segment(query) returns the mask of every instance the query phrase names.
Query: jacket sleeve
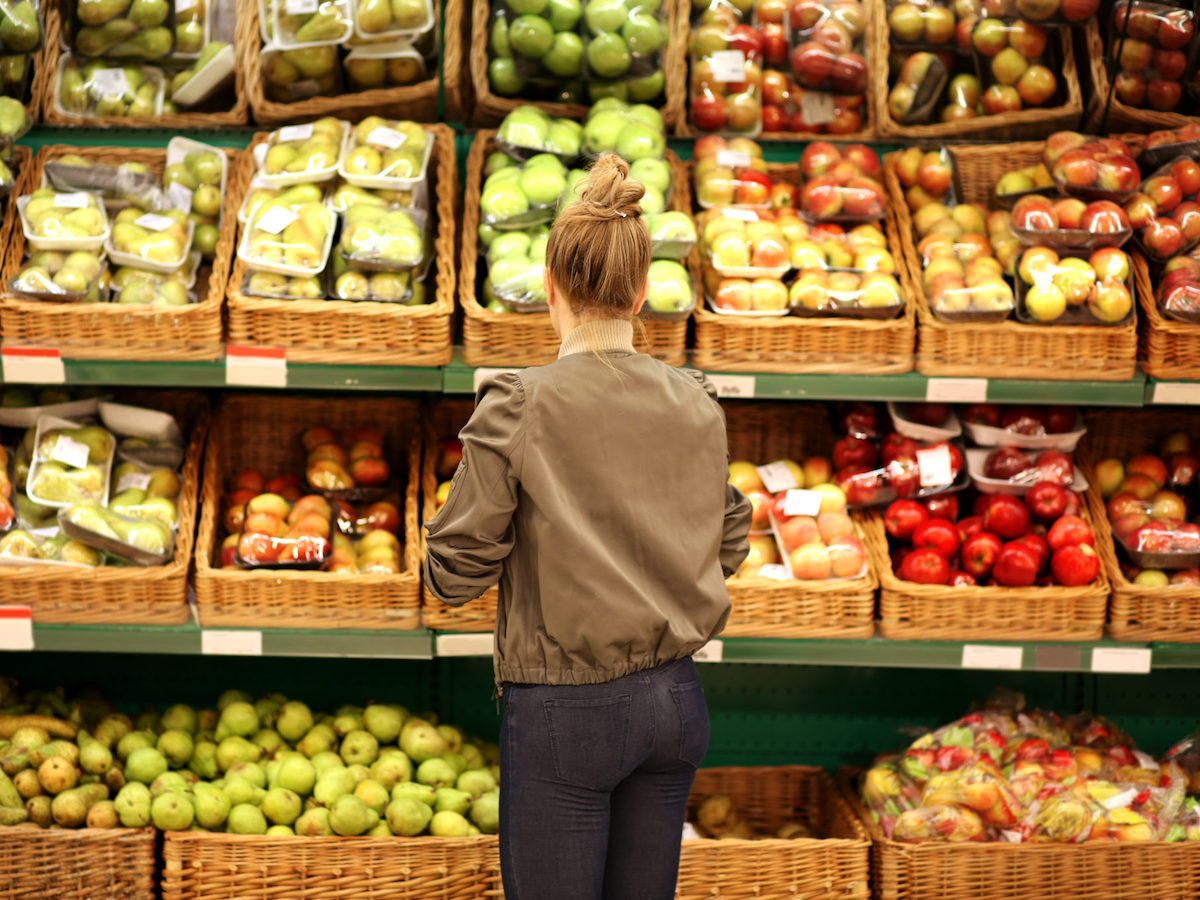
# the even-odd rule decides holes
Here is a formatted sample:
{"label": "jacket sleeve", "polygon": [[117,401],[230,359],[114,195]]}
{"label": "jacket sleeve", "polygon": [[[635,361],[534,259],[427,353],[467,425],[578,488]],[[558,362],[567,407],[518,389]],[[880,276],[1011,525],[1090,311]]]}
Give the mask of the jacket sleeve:
{"label": "jacket sleeve", "polygon": [[522,421],[524,394],[518,375],[507,372],[482,385],[476,399],[476,409],[459,436],[463,446],[462,459],[454,475],[446,503],[427,527],[427,550],[424,565],[424,582],[435,596],[450,605],[460,605],[475,598],[498,581],[514,541],[513,515],[517,504],[519,468],[513,463],[523,444],[524,432]]}
{"label": "jacket sleeve", "polygon": [[723,539],[720,559],[725,578],[730,577],[745,559],[749,551],[748,536],[752,515],[752,508],[748,499],[733,485],[727,483]]}

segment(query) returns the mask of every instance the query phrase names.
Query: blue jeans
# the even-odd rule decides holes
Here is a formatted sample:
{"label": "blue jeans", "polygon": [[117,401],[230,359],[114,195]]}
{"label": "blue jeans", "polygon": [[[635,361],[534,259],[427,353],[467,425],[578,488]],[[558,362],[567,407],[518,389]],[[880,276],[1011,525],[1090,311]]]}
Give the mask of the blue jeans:
{"label": "blue jeans", "polygon": [[694,662],[688,657],[603,684],[558,686],[504,684],[505,710],[501,727],[500,855],[506,900],[670,900],[674,897],[682,830],[690,788],[709,741],[709,716]]}

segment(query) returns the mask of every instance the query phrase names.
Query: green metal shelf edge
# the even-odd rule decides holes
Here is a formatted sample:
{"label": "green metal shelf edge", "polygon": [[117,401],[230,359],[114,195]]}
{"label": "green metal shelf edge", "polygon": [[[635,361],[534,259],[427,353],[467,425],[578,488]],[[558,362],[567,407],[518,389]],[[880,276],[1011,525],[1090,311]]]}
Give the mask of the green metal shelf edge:
{"label": "green metal shelf edge", "polygon": [[[188,387],[222,388],[227,386],[225,361],[146,362],[64,359],[66,383],[77,385]],[[441,367],[410,367],[309,364],[288,363],[286,389],[339,390],[396,390],[437,392],[442,390],[444,376]]]}

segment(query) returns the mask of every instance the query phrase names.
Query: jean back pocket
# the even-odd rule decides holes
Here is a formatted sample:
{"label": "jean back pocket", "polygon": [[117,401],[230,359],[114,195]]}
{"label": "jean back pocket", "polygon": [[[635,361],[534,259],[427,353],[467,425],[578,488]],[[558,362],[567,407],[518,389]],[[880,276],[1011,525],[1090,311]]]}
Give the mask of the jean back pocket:
{"label": "jean back pocket", "polygon": [[671,691],[680,718],[680,739],[679,758],[695,767],[699,767],[707,751],[710,735],[709,715],[702,687],[698,680],[672,686]]}
{"label": "jean back pocket", "polygon": [[632,702],[630,693],[594,699],[548,699],[543,701],[556,775],[560,781],[592,790],[610,790],[624,778]]}

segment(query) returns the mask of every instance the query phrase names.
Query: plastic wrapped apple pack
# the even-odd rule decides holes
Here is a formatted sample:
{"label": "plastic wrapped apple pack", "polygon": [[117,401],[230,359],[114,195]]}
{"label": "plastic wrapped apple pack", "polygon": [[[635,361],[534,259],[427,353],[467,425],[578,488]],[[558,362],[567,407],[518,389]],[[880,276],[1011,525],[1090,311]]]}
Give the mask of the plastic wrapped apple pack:
{"label": "plastic wrapped apple pack", "polygon": [[497,169],[487,176],[482,186],[480,198],[480,219],[482,224],[501,231],[527,228],[551,222],[557,214],[560,199],[568,188],[568,170],[556,156],[547,153],[534,156],[518,165],[507,165]]}
{"label": "plastic wrapped apple pack", "polygon": [[[319,493],[329,500],[336,500],[354,503],[380,499],[386,491],[391,475],[389,463],[384,456],[383,437],[379,429],[372,426],[363,426],[346,432],[340,436],[321,434],[321,429],[309,429],[302,437],[307,454],[305,478],[310,489]],[[317,437],[322,437],[321,443],[316,443]]]}
{"label": "plastic wrapped apple pack", "polygon": [[1017,319],[1028,324],[1067,324],[1113,326],[1126,322],[1133,311],[1131,269],[1128,257],[1122,249],[1103,248],[1085,256],[1060,255],[1049,248],[1036,246],[1024,250],[1019,266],[1017,284]]}
{"label": "plastic wrapped apple pack", "polygon": [[305,276],[301,277],[292,277],[273,272],[247,271],[242,287],[243,294],[274,299],[296,299],[319,300],[324,299],[325,293],[320,277]]}
{"label": "plastic wrapped apple pack", "polygon": [[651,259],[656,260],[681,260],[686,259],[698,242],[696,226],[692,218],[686,213],[672,210],[643,216],[651,237]]}
{"label": "plastic wrapped apple pack", "polygon": [[970,440],[976,445],[982,447],[1010,446],[1020,449],[1055,449],[1071,453],[1087,430],[1077,409],[1071,407],[1053,406],[1046,408],[1034,406],[1013,406],[1002,409],[994,404],[971,404],[962,410],[963,425]]}
{"label": "plastic wrapped apple pack", "polygon": [[319,570],[330,558],[333,511],[328,501],[319,495],[305,495],[292,504],[279,495],[267,493],[254,497],[245,504],[245,514],[234,560],[237,567],[250,569]]}
{"label": "plastic wrapped apple pack", "polygon": [[1182,84],[1188,65],[1188,50],[1195,32],[1195,12],[1190,8],[1139,0],[1132,4],[1125,0],[1119,0],[1113,7],[1109,44],[1110,53],[1120,70],[1116,75],[1114,89],[1116,98],[1127,105],[1167,112],[1179,108],[1183,91]]}
{"label": "plastic wrapped apple pack", "polygon": [[924,47],[936,50],[948,50],[953,49],[958,18],[952,4],[943,0],[926,3],[906,0],[887,0],[887,24],[891,42],[905,49]]}
{"label": "plastic wrapped apple pack", "polygon": [[102,251],[36,251],[26,259],[18,273],[9,280],[9,289],[25,298],[64,302],[102,302],[107,299],[107,290],[103,282],[108,267]]}
{"label": "plastic wrapped apple pack", "polygon": [[1182,569],[1200,567],[1200,525],[1186,521],[1186,507],[1182,498],[1172,492],[1164,491],[1157,501],[1129,501],[1127,508],[1112,524],[1114,536],[1132,563],[1142,569]]}
{"label": "plastic wrapped apple pack", "polygon": [[689,317],[696,304],[697,288],[694,280],[682,264],[675,260],[658,259],[651,262],[647,278],[647,299],[640,312],[642,318],[672,321],[681,321]]}
{"label": "plastic wrapped apple pack", "polygon": [[1094,138],[1074,132],[1065,131],[1056,133],[1047,138],[1043,152],[1043,160],[1060,192],[1086,200],[1106,199],[1121,203],[1136,191],[1140,180],[1140,172],[1126,144],[1113,137]]}
{"label": "plastic wrapped apple pack", "polygon": [[319,275],[325,267],[333,240],[335,218],[332,212],[319,202],[306,202],[293,209],[277,200],[258,205],[244,231],[237,255],[253,269],[285,275],[307,277]]}
{"label": "plastic wrapped apple pack", "polygon": [[899,403],[888,400],[887,409],[895,430],[899,435],[919,441],[932,442],[949,440],[962,436],[962,426],[957,416],[948,404],[934,402],[926,403]]}
{"label": "plastic wrapped apple pack", "polygon": [[[583,73],[586,81],[602,83],[619,83],[631,79],[644,78],[662,69],[663,56],[669,37],[665,6],[654,0],[593,0],[585,5],[583,19],[585,44]],[[510,43],[514,35],[510,29]]]}
{"label": "plastic wrapped apple pack", "polygon": [[1087,489],[1088,482],[1081,472],[1075,467],[1070,455],[1063,451],[1054,449],[1031,451],[1009,445],[992,448],[971,448],[966,451],[968,471],[976,489],[985,494],[999,493],[1022,496],[1034,485],[1043,482],[1050,482],[1079,493]]}
{"label": "plastic wrapped apple pack", "polygon": [[726,139],[715,134],[697,139],[693,152],[693,189],[699,205],[705,209],[718,205],[754,209],[766,209],[772,206],[772,181],[759,144],[747,138]]}
{"label": "plastic wrapped apple pack", "polygon": [[195,225],[183,210],[173,209],[160,212],[144,212],[133,206],[119,212],[112,223],[110,236],[104,245],[109,257],[115,264],[135,266],[165,273],[174,272],[186,264],[191,248]]}
{"label": "plastic wrapped apple pack", "polygon": [[1092,251],[1105,247],[1121,247],[1132,233],[1128,216],[1122,207],[1110,200],[1093,200],[1089,204],[1075,197],[1061,197],[1053,200],[1037,194],[1026,194],[1016,201],[1011,208],[1011,226],[1014,234],[1023,246],[1043,246],[1059,251]]}
{"label": "plastic wrapped apple pack", "polygon": [[272,133],[267,141],[265,154],[259,172],[265,182],[275,188],[307,183],[319,183],[332,179],[336,173],[350,132],[349,123],[329,117],[305,124],[284,126]]}
{"label": "plastic wrapped apple pack", "polygon": [[805,179],[800,188],[798,205],[802,216],[810,222],[833,222],[856,223],[877,221],[885,217],[885,197],[880,178],[882,169],[880,161],[874,150],[863,144],[837,145],[829,142],[819,141],[808,144],[801,156],[800,163],[801,176]]}
{"label": "plastic wrapped apple pack", "polygon": [[[886,445],[882,464],[874,445],[863,439],[848,438],[847,441],[857,441],[870,445],[871,453],[864,451],[857,462],[844,462],[834,475],[834,483],[842,489],[851,508],[869,507],[888,503],[898,498],[916,498],[921,499],[962,490],[969,482],[962,449],[958,444],[944,441],[922,446],[911,439],[901,439],[912,443],[901,451],[889,452]],[[839,455],[835,450],[835,467]]]}
{"label": "plastic wrapped apple pack", "polygon": [[115,441],[112,434],[101,426],[85,425],[51,416],[42,416],[38,420],[30,468],[26,484],[26,493],[33,502],[46,506],[61,507],[88,500],[106,503],[109,490],[109,478],[113,462]]}
{"label": "plastic wrapped apple pack", "polygon": [[802,90],[829,92],[839,94],[861,95],[867,87],[868,72],[864,40],[866,17],[862,4],[857,2],[830,4],[815,3],[809,0],[791,3],[788,19],[792,49],[790,56],[790,68],[796,83]]}
{"label": "plastic wrapped apple pack", "polygon": [[347,182],[361,187],[392,190],[411,189],[425,180],[429,160],[433,150],[434,136],[415,122],[387,120],[371,115],[353,127],[350,142],[344,149],[338,168],[339,175]]}
{"label": "plastic wrapped apple pack", "polygon": [[582,149],[583,125],[571,119],[551,117],[539,108],[532,106],[520,106],[508,113],[497,129],[496,140],[499,147],[510,156],[522,160],[543,153],[553,154],[568,166],[579,158]]}
{"label": "plastic wrapped apple pack", "polygon": [[292,103],[319,96],[335,96],[343,92],[342,68],[338,63],[338,48],[335,44],[294,50],[264,47],[262,57],[264,88],[266,95],[271,101],[281,103]]}
{"label": "plastic wrapped apple pack", "polygon": [[1125,201],[1124,209],[1133,228],[1135,240],[1148,259],[1161,263],[1196,246],[1200,241],[1200,164],[1193,158],[1182,156],[1162,165],[1139,185],[1139,190]]}
{"label": "plastic wrapped apple pack", "polygon": [[[661,112],[648,104],[630,104],[616,97],[604,97],[592,105],[585,119],[581,147],[586,158],[594,159],[607,152],[614,152],[630,163],[631,167],[644,161],[660,163],[665,167],[666,132]],[[664,194],[669,194],[669,169],[666,169],[667,188],[657,185]]]}
{"label": "plastic wrapped apple pack", "polygon": [[1200,323],[1200,251],[1194,251],[1189,254],[1176,256],[1164,265],[1156,289],[1156,301],[1161,312],[1169,318],[1191,324]]}
{"label": "plastic wrapped apple pack", "polygon": [[173,558],[175,537],[171,528],[157,519],[128,517],[113,511],[94,501],[85,501],[60,510],[58,514],[58,521],[63,533],[70,539],[137,564],[145,566],[164,565]]}
{"label": "plastic wrapped apple pack", "polygon": [[1027,195],[1040,194],[1054,189],[1055,185],[1045,164],[1039,163],[1007,171],[997,181],[994,193],[994,204],[1002,208],[1010,209],[1016,201]]}
{"label": "plastic wrapped apple pack", "polygon": [[707,269],[705,275],[705,299],[710,310],[717,314],[751,317],[778,317],[788,315],[788,288],[779,277],[757,277],[752,279],[739,277],[722,277],[715,270]]}
{"label": "plastic wrapped apple pack", "polygon": [[894,83],[888,94],[888,109],[891,116],[901,124],[923,124],[931,121],[949,77],[949,72],[945,63],[935,54],[924,50],[912,54],[905,59],[898,72]]}
{"label": "plastic wrapped apple pack", "polygon": [[705,264],[722,277],[757,278],[761,277],[780,278],[790,270],[790,244],[774,214],[767,210],[747,210],[732,208],[715,207],[704,211],[696,217],[701,234],[701,248]]}
{"label": "plastic wrapped apple pack", "polygon": [[359,38],[369,40],[380,40],[388,38],[410,38],[430,28],[434,22],[434,12],[430,0],[400,0],[394,3],[383,0],[350,0],[355,34]]}
{"label": "plastic wrapped apple pack", "polygon": [[698,132],[754,137],[762,131],[761,71],[761,42],[749,25],[733,25],[727,20],[723,23],[712,22],[693,29],[689,40],[690,86],[689,122]]}
{"label": "plastic wrapped apple pack", "polygon": [[1006,20],[1020,19],[1039,24],[1052,26],[1069,25],[1073,26],[1085,23],[1096,15],[1100,6],[1100,0],[1078,0],[1074,2],[1061,4],[1054,0],[986,0],[985,9],[987,15]]}
{"label": "plastic wrapped apple pack", "polygon": [[[986,211],[974,205],[961,204],[950,209],[934,203],[914,215],[914,228],[919,239],[917,249],[922,261],[922,279],[934,316],[946,322],[1004,321],[1015,307],[1012,286],[1004,279],[1005,266],[994,254],[993,243],[978,229],[999,228],[999,219],[993,224],[993,215],[1002,218],[1004,229],[1008,228],[1007,214],[997,211],[984,218]],[[964,231],[955,238],[942,229],[944,223],[953,233],[955,224]]]}
{"label": "plastic wrapped apple pack", "polygon": [[930,201],[940,203],[948,207],[954,206],[959,192],[953,154],[945,148],[927,148],[912,146],[888,156],[887,165],[893,169],[901,185],[905,190],[909,207],[915,211]]}
{"label": "plastic wrapped apple pack", "polygon": [[351,37],[354,29],[349,0],[273,0],[272,7],[274,27],[272,40],[277,46],[287,49],[295,49],[342,43]]}
{"label": "plastic wrapped apple pack", "polygon": [[425,80],[428,76],[428,68],[424,59],[407,41],[397,41],[388,44],[356,46],[348,53],[342,63],[348,87],[360,91],[386,87],[410,86]]}
{"label": "plastic wrapped apple pack", "polygon": [[818,268],[799,270],[789,288],[789,308],[793,315],[814,318],[830,316],[863,319],[877,319],[892,318],[900,314],[904,308],[904,299],[899,283],[894,275],[884,272],[865,272],[849,269],[831,269]]}
{"label": "plastic wrapped apple pack", "polygon": [[401,272],[421,267],[426,260],[427,228],[425,213],[418,210],[408,211],[400,209],[391,210],[367,206],[355,206],[341,216],[341,235],[338,244],[340,254],[357,268],[368,271]]}
{"label": "plastic wrapped apple pack", "polygon": [[876,223],[867,223],[854,226],[848,231],[837,223],[823,223],[812,225],[803,222],[792,212],[783,209],[775,216],[789,242],[791,267],[796,270],[817,268],[830,269],[853,269],[868,272],[886,272],[895,275],[898,271],[897,262],[888,247],[887,238]]}
{"label": "plastic wrapped apple pack", "polygon": [[15,464],[14,453],[0,445],[0,532],[7,531],[17,523],[17,495],[14,482],[14,472]]}
{"label": "plastic wrapped apple pack", "polygon": [[119,4],[107,4],[100,0],[68,0],[66,33],[72,50],[85,57],[105,57],[109,59],[162,59],[174,51],[176,17],[174,3],[170,0],[153,0],[136,8]]}
{"label": "plastic wrapped apple pack", "polygon": [[1188,123],[1175,129],[1153,131],[1146,136],[1138,161],[1142,171],[1149,171],[1182,157],[1195,159],[1200,156],[1200,124]]}
{"label": "plastic wrapped apple pack", "polygon": [[496,232],[486,247],[486,260],[487,268],[482,290],[488,308],[494,311],[547,312],[543,283],[544,263],[550,228],[545,224],[520,230]]}
{"label": "plastic wrapped apple pack", "polygon": [[1055,50],[1059,33],[1028,21],[1005,22],[991,17],[979,20],[972,29],[971,43],[981,80],[986,86],[982,99],[985,110],[997,112],[1058,105],[1061,98],[1060,85],[1055,73],[1059,66]]}
{"label": "plastic wrapped apple pack", "polygon": [[867,572],[866,554],[853,522],[845,510],[833,511],[829,508],[829,496],[815,491],[799,489],[776,494],[768,508],[771,531],[787,574],[792,580],[823,581],[862,578]]}

